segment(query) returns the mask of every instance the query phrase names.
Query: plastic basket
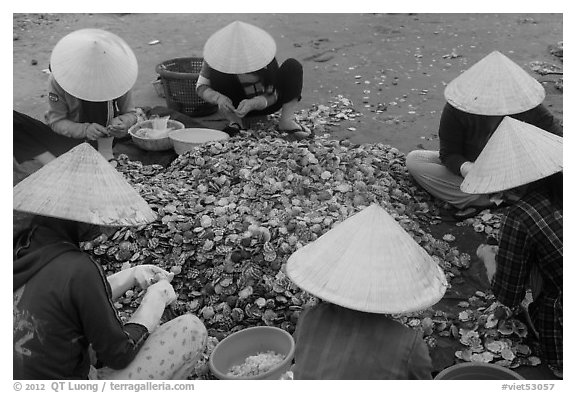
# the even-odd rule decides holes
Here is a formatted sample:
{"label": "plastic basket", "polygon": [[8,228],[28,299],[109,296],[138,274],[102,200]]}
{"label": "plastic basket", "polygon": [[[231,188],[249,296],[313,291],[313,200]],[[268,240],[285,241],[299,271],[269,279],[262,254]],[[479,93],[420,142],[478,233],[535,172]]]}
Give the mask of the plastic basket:
{"label": "plastic basket", "polygon": [[207,102],[197,95],[196,90],[196,83],[202,66],[203,58],[193,57],[187,58],[177,58],[165,61],[156,66],[156,71],[159,75],[161,79],[164,91],[166,102],[168,107],[191,117],[199,117],[209,115],[217,111],[218,106]]}

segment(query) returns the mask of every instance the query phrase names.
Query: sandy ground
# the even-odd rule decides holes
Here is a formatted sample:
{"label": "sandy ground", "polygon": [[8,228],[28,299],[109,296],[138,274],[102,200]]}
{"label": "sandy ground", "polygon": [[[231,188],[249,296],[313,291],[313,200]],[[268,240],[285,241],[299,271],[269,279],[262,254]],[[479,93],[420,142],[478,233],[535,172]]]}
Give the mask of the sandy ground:
{"label": "sandy ground", "polygon": [[[324,103],[339,94],[354,101],[355,109],[365,114],[354,122],[344,123],[333,133],[337,137],[348,136],[355,142],[382,142],[391,144],[404,152],[420,147],[437,149],[437,131],[440,112],[444,104],[443,87],[461,72],[495,49],[501,51],[526,69],[531,61],[544,61],[558,64],[558,59],[549,53],[549,47],[562,40],[562,15],[558,14],[244,14],[91,14],[67,14],[63,15],[47,15],[43,18],[21,16],[14,19],[14,31],[18,39],[14,41],[14,79],[13,100],[14,108],[35,117],[41,117],[47,106],[46,89],[47,74],[41,72],[48,67],[51,49],[63,35],[80,28],[95,27],[110,30],[126,40],[138,58],[140,71],[134,90],[137,105],[165,105],[164,100],[157,96],[151,82],[156,79],[155,65],[171,58],[201,56],[204,43],[211,33],[237,19],[260,26],[270,32],[277,41],[279,61],[293,56],[304,64],[304,89],[302,108]],[[552,86],[558,75],[533,75],[547,86],[546,103],[556,116],[563,118],[562,93]],[[376,113],[377,108],[388,108],[382,113]],[[148,44],[156,39],[161,42],[155,45]]]}
{"label": "sandy ground", "polygon": [[[342,122],[330,132],[336,138],[348,137],[355,143],[383,142],[396,147],[405,153],[417,148],[438,149],[437,129],[444,101],[443,92],[446,84],[464,70],[494,50],[502,52],[527,70],[531,61],[543,61],[562,67],[561,61],[550,53],[550,47],[563,40],[563,19],[561,14],[359,14],[18,14],[14,14],[13,69],[13,108],[41,120],[47,107],[47,70],[51,51],[60,38],[77,29],[91,27],[106,29],[119,35],[132,47],[139,61],[139,74],[134,91],[137,106],[165,105],[164,99],[158,96],[151,82],[156,79],[155,65],[171,58],[201,56],[204,42],[216,30],[235,20],[240,20],[257,25],[271,33],[277,41],[279,61],[292,57],[302,62],[304,69],[303,109],[320,104],[328,104],[338,94],[353,101],[355,110],[364,114],[355,120]],[[446,223],[429,229],[434,234],[451,233],[456,234],[459,250],[472,254],[483,238],[468,228]],[[553,86],[560,75],[541,75],[531,72],[545,86],[547,94],[545,103],[556,117],[563,119],[563,92]],[[487,284],[482,268],[474,260],[471,269],[465,273],[465,282],[460,289],[463,298],[477,290],[485,289]],[[437,367],[448,366],[453,362],[453,349],[448,345],[433,355]],[[544,367],[518,369],[527,379],[545,379],[552,378]],[[201,120],[219,122],[220,118],[214,115]]]}

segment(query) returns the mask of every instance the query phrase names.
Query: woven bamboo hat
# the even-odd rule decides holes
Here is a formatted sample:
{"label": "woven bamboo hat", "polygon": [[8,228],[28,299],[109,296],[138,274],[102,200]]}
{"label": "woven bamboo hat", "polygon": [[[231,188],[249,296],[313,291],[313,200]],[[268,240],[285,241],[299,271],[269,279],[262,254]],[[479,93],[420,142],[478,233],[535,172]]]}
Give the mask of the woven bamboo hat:
{"label": "woven bamboo hat", "polygon": [[214,33],[207,41],[204,46],[203,55],[205,60],[211,68],[224,73],[231,74],[242,74],[256,71],[268,65],[273,59],[276,53],[276,44],[272,36],[261,28],[240,21],[236,21]]}
{"label": "woven bamboo hat", "polygon": [[82,143],[43,167],[13,187],[13,209],[38,215],[53,217],[106,226],[133,226],[145,224],[154,221],[156,216],[147,203],[124,178],[121,173],[115,170],[96,150],[86,143]]}
{"label": "woven bamboo hat", "polygon": [[484,194],[497,192],[514,188],[543,178],[563,170],[563,138],[532,125],[509,117],[504,118],[476,160],[472,168],[465,178],[461,185],[461,190],[466,193],[477,194]]}
{"label": "woven bamboo hat", "polygon": [[545,91],[542,85],[519,66],[500,52],[494,51],[475,64],[448,84],[444,93],[445,97],[449,104],[464,112],[481,115],[502,116],[520,113],[533,108],[542,103],[545,97]]}
{"label": "woven bamboo hat", "polygon": [[136,57],[128,45],[119,37],[112,33],[98,29],[81,29],[68,34],[57,43],[52,52],[50,62],[52,73],[59,85],[68,93],[80,99],[95,102],[108,101],[122,96],[132,88],[136,80],[138,72],[138,66]]}
{"label": "woven bamboo hat", "polygon": [[443,271],[427,252],[382,208],[374,204],[350,217],[311,243],[298,250],[289,258],[286,268],[287,275],[300,288],[326,301],[348,308],[364,312],[390,314],[418,311],[434,305],[442,298],[447,287],[447,282]]}

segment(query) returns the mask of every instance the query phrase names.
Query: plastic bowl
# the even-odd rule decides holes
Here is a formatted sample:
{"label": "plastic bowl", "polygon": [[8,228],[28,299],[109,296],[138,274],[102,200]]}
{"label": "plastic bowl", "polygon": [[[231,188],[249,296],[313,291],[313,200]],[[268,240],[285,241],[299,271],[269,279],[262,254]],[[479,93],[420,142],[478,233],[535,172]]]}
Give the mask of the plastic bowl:
{"label": "plastic bowl", "polygon": [[195,147],[211,141],[219,141],[228,139],[229,135],[225,132],[206,128],[185,128],[170,132],[169,137],[171,139],[175,152],[179,155],[191,150]]}
{"label": "plastic bowl", "polygon": [[469,362],[454,365],[443,370],[434,378],[437,380],[522,380],[526,379],[519,374],[509,369],[498,365],[479,362]]}
{"label": "plastic bowl", "polygon": [[[280,379],[281,375],[290,369],[294,355],[295,345],[293,338],[289,333],[280,328],[268,326],[258,326],[244,329],[230,335],[220,342],[214,349],[210,356],[209,362],[209,366],[212,372],[218,379],[225,380],[231,380],[244,379],[251,380],[264,379],[269,380]],[[245,377],[238,377],[227,375],[228,371],[232,366],[244,363],[247,357],[269,351],[273,351],[277,353],[285,355],[284,360],[271,369],[264,373],[255,376]]]}
{"label": "plastic bowl", "polygon": [[[143,150],[152,151],[161,151],[168,150],[173,148],[172,142],[169,136],[157,139],[145,138],[136,135],[136,132],[142,128],[152,128],[152,120],[145,120],[134,125],[127,131],[131,136],[134,143]],[[185,127],[183,123],[169,119],[167,122],[168,127],[174,130],[182,129]]]}

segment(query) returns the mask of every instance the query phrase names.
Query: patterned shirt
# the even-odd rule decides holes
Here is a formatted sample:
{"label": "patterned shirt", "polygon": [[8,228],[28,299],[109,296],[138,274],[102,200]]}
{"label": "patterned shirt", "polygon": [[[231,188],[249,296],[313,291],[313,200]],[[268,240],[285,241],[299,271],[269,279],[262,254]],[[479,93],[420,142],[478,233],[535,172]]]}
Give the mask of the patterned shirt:
{"label": "patterned shirt", "polygon": [[509,307],[516,307],[522,302],[528,289],[531,271],[537,271],[542,279],[542,288],[530,308],[530,315],[539,333],[544,358],[548,363],[562,367],[562,299],[563,277],[563,209],[553,205],[546,195],[541,192],[536,191],[520,200],[508,213],[501,229],[501,238],[496,258],[497,266],[492,284],[493,292],[498,300]]}

